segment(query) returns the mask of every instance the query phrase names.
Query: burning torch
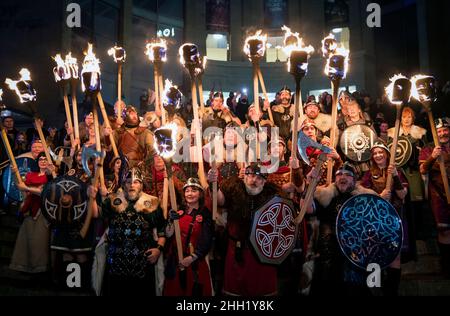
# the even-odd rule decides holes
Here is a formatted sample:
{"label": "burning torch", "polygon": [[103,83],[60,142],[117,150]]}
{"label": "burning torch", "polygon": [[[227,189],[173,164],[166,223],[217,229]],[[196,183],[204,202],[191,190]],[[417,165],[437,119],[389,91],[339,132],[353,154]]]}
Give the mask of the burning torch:
{"label": "burning torch", "polygon": [[[172,159],[176,152],[177,148],[177,126],[174,122],[161,127],[154,132],[154,148],[156,152],[164,161],[166,166],[167,182],[169,187],[171,207],[174,210],[178,210],[176,195],[173,178],[172,165]],[[174,220],[175,236],[176,240],[178,259],[180,263],[183,259],[183,255],[180,226],[178,220]],[[167,204],[163,205],[164,217],[167,218]],[[167,197],[163,197],[163,201],[167,201]],[[168,195],[166,190],[164,194]]]}
{"label": "burning torch", "polygon": [[[99,105],[105,124],[105,125],[109,130],[111,127],[104,103],[101,93],[102,86],[101,85],[101,81],[100,60],[97,59],[93,51],[93,45],[89,43],[88,46],[88,51],[84,53],[86,56],[83,63],[82,76],[82,89],[87,95],[91,97],[93,109],[95,131],[96,133],[96,150],[100,152],[101,148],[98,116],[96,104]],[[111,133],[109,137],[114,156],[115,157],[119,156],[113,135]],[[103,176],[103,171],[100,174],[102,184],[104,183]]]}
{"label": "burning torch", "polygon": [[[394,135],[392,146],[390,152],[390,160],[389,165],[395,165],[395,159],[397,155],[397,151],[398,139],[400,130],[401,116],[402,106],[406,104],[410,101],[411,97],[411,91],[412,85],[410,80],[401,74],[399,74],[390,79],[390,83],[385,89],[387,95],[389,100],[392,104],[396,106],[396,117]],[[387,190],[391,190],[392,187],[393,175],[389,173],[386,182],[386,186]]]}
{"label": "burning torch", "polygon": [[[31,75],[28,69],[24,68],[19,72],[21,76],[20,80],[15,81],[7,78],[5,82],[9,87],[12,90],[16,93],[19,98],[20,103],[28,105],[33,115],[36,128],[38,132],[41,141],[44,147],[44,152],[48,162],[52,165],[52,161],[46,141],[45,137],[42,130],[42,120],[38,116],[36,101],[37,94],[32,84]],[[56,178],[56,173],[53,169],[52,174]]]}
{"label": "burning torch", "polygon": [[121,102],[122,98],[122,69],[126,59],[126,53],[125,49],[116,45],[114,47],[109,49],[108,51],[108,55],[113,57],[115,63],[117,63],[118,67],[118,88],[117,86],[118,92],[118,101]]}
{"label": "burning torch", "polygon": [[159,112],[162,119],[162,124],[167,124],[165,112],[161,105],[161,100],[162,102],[164,88],[163,83],[162,66],[167,60],[167,46],[166,41],[161,39],[159,42],[150,43],[146,45],[146,54],[154,65],[154,80],[155,92],[156,96],[155,103],[156,112]]}
{"label": "burning torch", "polygon": [[[283,49],[289,59],[287,64],[289,73],[293,75],[296,83],[295,106],[294,110],[292,143],[291,156],[292,159],[297,159],[297,153],[298,125],[299,115],[300,117],[300,121],[303,122],[304,114],[302,104],[301,85],[301,81],[306,75],[308,71],[308,59],[315,49],[311,46],[305,47],[302,38],[300,38],[298,33],[292,33],[290,28],[283,26],[282,30],[285,30],[284,45]],[[294,183],[293,175],[293,171],[291,168],[290,178],[290,182]]]}
{"label": "burning torch", "polygon": [[[7,152],[11,165],[15,172],[16,181],[20,185],[23,181],[18,168],[9,140],[7,134],[7,132],[2,123],[0,121],[1,137]],[[6,108],[3,104],[2,99],[3,91],[4,90],[0,89],[0,107],[2,111],[6,109]]]}
{"label": "burning torch", "polygon": [[70,71],[71,75],[70,84],[71,88],[72,104],[74,127],[75,140],[80,140],[79,129],[78,109],[77,102],[77,86],[79,78],[79,67],[76,58],[72,57],[70,52],[65,58],[65,65]]}
{"label": "burning torch", "polygon": [[[412,96],[416,99],[423,105],[427,112],[432,133],[435,147],[440,146],[440,144],[434,119],[431,107],[433,102],[437,99],[437,90],[435,80],[435,78],[431,76],[421,75],[416,75],[411,79],[412,85]],[[450,193],[448,177],[443,158],[441,155],[438,159],[448,204],[450,204]]]}
{"label": "burning torch", "polygon": [[[349,51],[339,45],[332,34],[331,34],[322,40],[322,49],[323,57],[327,59],[327,62],[325,68],[325,73],[329,78],[331,82],[333,96],[332,109],[332,116],[331,120],[333,125],[332,125],[330,138],[332,147],[335,148],[337,140],[337,125],[336,125],[338,110],[337,103],[338,105],[338,95],[340,83],[342,79],[345,79],[348,71]],[[327,184],[331,184],[333,173],[333,161],[329,159],[327,167]]]}
{"label": "burning torch", "polygon": [[[258,114],[258,116],[261,112],[259,101],[259,84],[261,84],[265,98],[268,102],[267,90],[266,92],[264,81],[260,67],[259,62],[263,58],[265,54],[267,38],[267,34],[261,35],[262,31],[258,30],[255,35],[248,37],[245,41],[244,48],[244,52],[252,63],[253,67],[253,75],[254,97],[254,104]],[[270,120],[273,124],[273,118],[270,106],[268,110]]]}
{"label": "burning torch", "polygon": [[[73,124],[69,105],[68,94],[66,88],[67,83],[74,77],[78,78],[78,66],[74,67],[69,65],[62,59],[60,54],[58,54],[53,58],[57,65],[53,69],[55,80],[60,86],[62,90],[67,122],[69,127],[73,128]],[[74,136],[73,132],[70,136],[70,140],[72,145],[74,144]]]}
{"label": "burning torch", "polygon": [[201,130],[200,121],[201,118],[199,113],[197,95],[196,78],[204,72],[205,59],[202,60],[198,51],[198,47],[194,44],[186,43],[179,48],[180,62],[189,72],[191,79],[191,86],[192,102],[194,117],[192,125],[195,129],[196,149],[198,160],[198,177],[203,187],[207,187],[207,183],[203,163]]}

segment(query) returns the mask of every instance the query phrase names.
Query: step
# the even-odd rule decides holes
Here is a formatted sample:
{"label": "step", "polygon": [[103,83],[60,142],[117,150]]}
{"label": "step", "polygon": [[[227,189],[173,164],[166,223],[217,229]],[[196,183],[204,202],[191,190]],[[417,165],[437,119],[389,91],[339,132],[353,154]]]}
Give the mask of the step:
{"label": "step", "polygon": [[418,275],[439,275],[441,271],[440,258],[438,255],[419,255],[417,261],[413,261],[403,264],[402,265],[402,277],[408,277],[409,275],[413,276]]}
{"label": "step", "polygon": [[414,280],[402,280],[400,284],[399,295],[404,296],[450,296],[450,280],[435,280],[437,279],[431,280],[418,279]]}

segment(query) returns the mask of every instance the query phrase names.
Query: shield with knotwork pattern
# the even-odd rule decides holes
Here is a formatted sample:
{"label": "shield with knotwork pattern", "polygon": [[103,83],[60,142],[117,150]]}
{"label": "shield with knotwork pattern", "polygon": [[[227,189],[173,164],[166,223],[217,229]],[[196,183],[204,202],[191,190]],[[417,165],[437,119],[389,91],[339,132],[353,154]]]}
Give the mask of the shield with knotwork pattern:
{"label": "shield with knotwork pattern", "polygon": [[275,196],[256,211],[254,216],[250,238],[250,241],[260,261],[265,263],[278,265],[282,263],[295,247],[297,235],[297,228],[294,222],[295,214],[293,205],[291,201]]}

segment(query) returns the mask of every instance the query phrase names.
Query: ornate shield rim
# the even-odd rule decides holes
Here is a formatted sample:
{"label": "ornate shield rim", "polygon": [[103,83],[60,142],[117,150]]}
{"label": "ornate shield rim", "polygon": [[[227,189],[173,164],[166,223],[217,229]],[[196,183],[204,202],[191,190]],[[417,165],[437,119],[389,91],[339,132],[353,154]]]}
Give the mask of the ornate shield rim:
{"label": "ornate shield rim", "polygon": [[[339,141],[339,146],[342,152],[345,156],[346,157],[352,161],[358,163],[366,162],[370,160],[370,156],[369,154],[367,159],[355,160],[347,154],[346,154],[344,149],[342,145],[344,135],[347,130],[354,128],[358,126],[364,127],[372,132],[372,136],[374,136],[373,143],[377,140],[378,137],[374,131],[368,126],[364,124],[354,124],[354,125],[346,127],[340,136]],[[370,146],[368,149],[368,152],[370,152]]]}
{"label": "ornate shield rim", "polygon": [[[408,138],[402,135],[398,137],[399,143],[401,139],[402,140],[406,140],[408,142],[410,150],[409,154],[407,159],[403,160],[403,163],[399,164],[396,163],[396,166],[400,168],[406,165],[411,158],[412,154],[412,150],[413,150],[412,144]],[[388,143],[388,148],[391,149],[392,145],[392,138]]]}

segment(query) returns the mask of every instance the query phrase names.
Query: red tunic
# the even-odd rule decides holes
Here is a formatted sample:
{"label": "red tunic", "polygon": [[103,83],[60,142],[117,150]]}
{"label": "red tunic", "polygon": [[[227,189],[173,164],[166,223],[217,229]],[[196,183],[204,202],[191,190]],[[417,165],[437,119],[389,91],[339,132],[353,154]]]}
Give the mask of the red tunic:
{"label": "red tunic", "polygon": [[186,257],[193,253],[199,258],[182,272],[176,266],[178,262],[175,236],[173,236],[169,243],[169,249],[166,270],[166,274],[164,292],[164,296],[212,296],[212,285],[209,267],[205,257],[211,248],[213,235],[213,224],[211,214],[208,209],[204,208],[200,211],[194,210],[189,214],[183,212],[179,220],[184,257]]}
{"label": "red tunic", "polygon": [[[41,200],[40,196],[33,194],[27,194],[23,205],[21,211],[24,214],[30,213],[32,217],[36,216],[41,206]],[[32,187],[37,187],[45,185],[48,181],[47,174],[41,175],[37,172],[29,172],[26,174],[25,185]]]}

